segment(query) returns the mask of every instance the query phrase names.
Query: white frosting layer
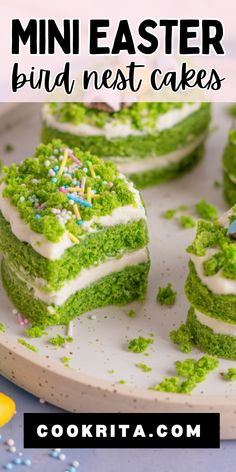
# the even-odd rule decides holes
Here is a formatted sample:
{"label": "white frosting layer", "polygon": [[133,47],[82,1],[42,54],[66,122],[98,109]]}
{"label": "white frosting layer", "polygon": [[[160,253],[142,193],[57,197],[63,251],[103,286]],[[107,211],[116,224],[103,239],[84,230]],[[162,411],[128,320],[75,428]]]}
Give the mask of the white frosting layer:
{"label": "white frosting layer", "polygon": [[[83,136],[104,136],[109,139],[120,137],[126,137],[130,135],[139,136],[149,134],[148,129],[144,130],[137,130],[133,128],[130,123],[122,123],[115,120],[110,121],[102,128],[101,128],[84,123],[80,123],[78,126],[71,123],[64,123],[60,122],[50,113],[48,105],[44,105],[42,109],[42,119],[49,127],[55,128],[62,132],[67,132],[74,135]],[[172,127],[186,118],[200,108],[201,104],[197,103],[190,104],[186,103],[181,109],[175,109],[167,112],[167,113],[159,115],[156,126],[156,131],[158,132]]]}
{"label": "white frosting layer", "polygon": [[203,263],[208,259],[219,251],[218,249],[213,249],[209,248],[204,256],[198,256],[191,254],[190,258],[194,264],[197,274],[202,283],[208,287],[212,292],[216,294],[227,295],[236,295],[236,280],[226,278],[222,276],[222,271],[220,270],[217,274],[210,276],[206,276],[204,273]]}
{"label": "white frosting layer", "polygon": [[[186,156],[192,152],[205,138],[205,134],[200,136],[190,144],[182,148],[168,154],[153,157],[144,159],[135,160],[128,158],[111,157],[109,160],[112,159],[116,164],[119,171],[124,174],[129,175],[134,173],[143,172],[160,168],[166,167],[172,163],[176,163],[182,160]],[[107,158],[102,158],[105,160]]]}
{"label": "white frosting layer", "polygon": [[[74,245],[74,244],[65,232],[59,242],[54,243],[46,239],[45,236],[35,232],[31,229],[29,225],[22,220],[16,207],[12,206],[9,198],[3,198],[2,195],[4,184],[0,185],[0,209],[5,219],[10,223],[12,232],[20,241],[30,244],[35,251],[45,258],[52,260],[59,259],[63,254],[65,250]],[[136,206],[129,205],[117,208],[110,215],[99,217],[94,216],[90,221],[85,222],[85,225],[91,232],[96,230],[90,228],[94,222],[98,223],[105,227],[122,224],[126,224],[131,221],[135,221],[141,219],[146,219],[145,212],[139,193],[133,186],[132,182],[127,182],[130,189],[135,195]],[[125,178],[122,175],[121,178]]]}
{"label": "white frosting layer", "polygon": [[[62,305],[70,296],[100,279],[112,273],[122,271],[127,266],[140,264],[146,262],[148,258],[147,248],[141,248],[143,249],[124,254],[120,259],[113,258],[98,266],[94,266],[88,269],[83,269],[77,277],[70,281],[66,282],[60,290],[48,293],[26,280],[18,274],[16,275],[34,290],[34,296],[48,304]],[[41,285],[42,287],[42,280]]]}
{"label": "white frosting layer", "polygon": [[204,314],[195,309],[195,314],[200,323],[210,328],[217,334],[236,336],[236,324],[227,323],[211,317]]}

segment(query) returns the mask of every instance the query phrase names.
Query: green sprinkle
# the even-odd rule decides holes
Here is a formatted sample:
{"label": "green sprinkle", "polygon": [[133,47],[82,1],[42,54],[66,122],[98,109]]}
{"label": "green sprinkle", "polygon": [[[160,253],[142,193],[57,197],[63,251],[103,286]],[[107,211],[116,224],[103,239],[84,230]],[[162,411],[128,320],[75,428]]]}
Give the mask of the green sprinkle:
{"label": "green sprinkle", "polygon": [[52,338],[49,340],[50,344],[52,344],[56,346],[63,346],[65,344],[66,340],[65,338],[60,335],[55,336],[57,337]]}
{"label": "green sprinkle", "polygon": [[185,324],[181,324],[179,328],[170,332],[169,335],[170,338],[173,343],[179,345],[181,351],[185,353],[187,353],[191,352],[193,346],[191,334],[189,330]]}
{"label": "green sprinkle", "polygon": [[11,144],[9,143],[5,145],[5,151],[6,153],[10,153],[14,150],[14,146]]}
{"label": "green sprinkle", "polygon": [[195,221],[193,217],[186,215],[182,215],[179,220],[182,227],[186,229],[193,228],[195,225]]}
{"label": "green sprinkle", "polygon": [[131,309],[128,313],[128,316],[133,319],[136,317],[136,314],[135,310]]}
{"label": "green sprinkle", "polygon": [[148,373],[146,372],[151,372],[152,370],[152,368],[148,366],[144,363],[137,363],[136,366],[137,367],[143,371],[143,372]]}
{"label": "green sprinkle", "polygon": [[18,343],[19,343],[32,351],[37,352],[38,352],[38,349],[34,346],[26,342],[24,339],[19,338],[17,339]]}
{"label": "green sprinkle", "polygon": [[187,359],[182,362],[178,360],[175,362],[176,370],[177,375],[173,377],[166,377],[163,381],[152,388],[152,390],[168,392],[182,393],[186,394],[191,392],[197,385],[199,383],[205,380],[208,373],[218,367],[219,363],[217,359],[208,356],[204,356],[197,361],[193,359]]}
{"label": "green sprinkle", "polygon": [[229,381],[235,381],[236,379],[236,368],[228,368],[228,370],[226,374],[225,375],[225,379]]}
{"label": "green sprinkle", "polygon": [[0,332],[4,332],[5,330],[5,328],[3,324],[1,322],[0,325]]}
{"label": "green sprinkle", "polygon": [[203,199],[199,201],[195,206],[196,211],[200,218],[210,221],[215,221],[213,220],[217,219],[218,213],[217,208],[213,205],[207,202],[207,201]]}
{"label": "green sprinkle", "polygon": [[43,330],[43,329],[38,326],[34,326],[30,328],[25,330],[25,333],[28,337],[33,338],[40,338],[44,335],[45,335],[49,334]]}
{"label": "green sprinkle", "polygon": [[175,215],[177,211],[176,209],[168,209],[170,210],[166,210],[162,215],[165,219],[172,219]]}
{"label": "green sprinkle", "polygon": [[141,353],[145,351],[151,343],[152,345],[153,343],[153,339],[149,338],[145,338],[141,336],[137,337],[139,338],[135,338],[129,342],[128,347],[128,351],[130,351],[134,353]]}
{"label": "green sprinkle", "polygon": [[124,380],[120,380],[119,383],[121,384],[125,384],[127,382]]}
{"label": "green sprinkle", "polygon": [[176,292],[172,289],[172,285],[171,283],[167,283],[169,284],[165,287],[159,287],[159,289],[157,295],[157,299],[161,305],[166,305],[170,306],[174,304],[176,300],[177,292]]}

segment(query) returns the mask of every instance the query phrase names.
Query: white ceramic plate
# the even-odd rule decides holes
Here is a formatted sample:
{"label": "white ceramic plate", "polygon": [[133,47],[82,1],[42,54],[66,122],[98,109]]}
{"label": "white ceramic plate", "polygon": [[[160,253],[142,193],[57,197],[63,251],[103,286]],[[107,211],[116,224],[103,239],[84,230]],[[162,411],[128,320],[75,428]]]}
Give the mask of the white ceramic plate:
{"label": "white ceramic plate", "polygon": [[[230,366],[235,366],[234,362],[220,360],[220,368],[208,375],[207,380],[199,385],[191,395],[168,394],[147,390],[166,376],[174,374],[174,362],[178,359],[182,360],[191,357],[199,358],[202,354],[197,349],[188,355],[182,354],[168,339],[168,332],[185,320],[188,304],[183,293],[183,286],[186,278],[188,257],[185,251],[186,246],[193,240],[195,230],[185,230],[179,227],[178,222],[165,220],[161,215],[164,210],[186,204],[191,208],[202,197],[218,206],[220,214],[227,209],[222,198],[222,190],[213,186],[214,179],[221,180],[221,157],[231,120],[227,114],[227,106],[215,105],[212,130],[207,143],[206,159],[191,173],[169,184],[145,190],[143,196],[147,207],[150,238],[151,268],[147,301],[142,305],[135,303],[124,308],[110,307],[94,311],[96,319],[91,319],[91,313],[85,314],[73,322],[73,343],[67,348],[55,348],[48,344],[48,339],[57,334],[66,334],[64,327],[55,327],[47,329],[48,335],[40,339],[26,340],[38,348],[39,352],[35,353],[20,345],[16,340],[20,337],[24,337],[24,328],[17,323],[12,311],[13,307],[0,286],[0,320],[5,326],[5,333],[0,333],[0,370],[3,375],[22,387],[49,402],[71,411],[195,411],[221,411],[222,438],[236,438],[236,384],[225,381],[222,375]],[[2,120],[0,137],[3,155],[6,163],[23,159],[32,152],[39,139],[40,123],[38,105],[20,105]],[[171,308],[162,307],[156,303],[156,294],[159,286],[165,286],[170,281],[178,293],[176,305]],[[154,332],[154,343],[148,350],[149,356],[127,352],[127,341],[140,335],[147,337]],[[144,373],[134,365],[141,361],[152,367],[152,373]],[[10,154],[4,153],[4,147],[8,142],[14,145],[14,152]],[[71,357],[70,368],[66,368],[61,361],[62,356]],[[128,318],[128,312],[131,307],[135,309],[137,315],[135,319]],[[120,384],[120,380],[125,380],[126,384]],[[108,372],[114,370],[113,374]]]}

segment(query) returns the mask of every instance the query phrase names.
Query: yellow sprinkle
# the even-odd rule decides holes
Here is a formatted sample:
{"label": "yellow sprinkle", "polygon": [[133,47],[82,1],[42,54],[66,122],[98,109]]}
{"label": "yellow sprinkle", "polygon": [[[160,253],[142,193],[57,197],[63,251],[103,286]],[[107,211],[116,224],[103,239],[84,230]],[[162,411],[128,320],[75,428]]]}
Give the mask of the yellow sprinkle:
{"label": "yellow sprinkle", "polygon": [[71,187],[67,189],[68,191],[73,192],[83,192],[83,189],[80,187]]}
{"label": "yellow sprinkle", "polygon": [[[95,198],[99,198],[100,196],[100,194],[97,194],[91,193],[91,195],[90,195],[92,199]],[[84,194],[84,197],[88,199],[88,194]]]}
{"label": "yellow sprinkle", "polygon": [[77,244],[81,243],[80,242],[72,233],[68,232],[68,235],[71,241]]}
{"label": "yellow sprinkle", "polygon": [[81,220],[81,216],[79,211],[78,206],[79,205],[75,204],[73,205],[73,209],[77,219]]}
{"label": "yellow sprinkle", "polygon": [[87,200],[90,204],[91,203],[92,197],[91,191],[91,187],[88,187],[87,190]]}
{"label": "yellow sprinkle", "polygon": [[57,175],[60,176],[62,175],[63,171],[67,161],[68,155],[68,149],[65,149],[64,154],[63,160],[62,160],[60,169],[59,170]]}
{"label": "yellow sprinkle", "polygon": [[88,163],[89,168],[92,178],[96,178],[96,174],[95,173],[94,168],[91,162]]}

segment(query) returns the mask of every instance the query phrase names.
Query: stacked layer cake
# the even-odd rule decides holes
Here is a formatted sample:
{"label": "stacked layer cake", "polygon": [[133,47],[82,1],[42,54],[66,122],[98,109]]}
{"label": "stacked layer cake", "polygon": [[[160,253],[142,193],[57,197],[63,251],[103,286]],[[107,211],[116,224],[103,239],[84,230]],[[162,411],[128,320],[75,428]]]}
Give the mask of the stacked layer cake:
{"label": "stacked layer cake", "polygon": [[230,130],[228,143],[225,149],[223,157],[224,184],[224,195],[226,200],[232,207],[236,202],[236,130]]}
{"label": "stacked layer cake", "polygon": [[223,358],[236,359],[236,206],[235,206],[217,222],[211,223],[203,221],[199,221],[196,237],[193,243],[188,249],[190,255],[189,274],[186,282],[185,291],[188,299],[191,305],[188,315],[186,326],[192,341],[204,351]]}
{"label": "stacked layer cake", "polygon": [[44,106],[42,112],[43,125],[41,138],[45,144],[55,137],[59,137],[70,146],[78,146],[83,150],[90,149],[92,153],[106,160],[111,160],[117,164],[118,170],[128,176],[140,188],[167,181],[192,168],[201,158],[203,154],[203,143],[206,137],[210,118],[210,106],[206,103],[135,103],[129,104],[121,103],[111,104],[103,103],[52,103]]}
{"label": "stacked layer cake", "polygon": [[2,278],[5,289],[18,310],[35,324],[41,325],[56,324],[66,324],[74,317],[90,310],[110,304],[123,305],[135,299],[143,300],[145,297],[149,267],[149,258],[147,248],[148,239],[145,210],[139,194],[130,181],[117,171],[113,162],[106,163],[87,152],[82,152],[77,148],[73,150],[69,149],[59,140],[55,140],[47,145],[38,145],[34,157],[25,159],[18,165],[13,164],[3,170],[0,191],[0,249],[3,256],[2,267]]}

